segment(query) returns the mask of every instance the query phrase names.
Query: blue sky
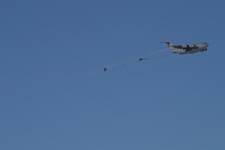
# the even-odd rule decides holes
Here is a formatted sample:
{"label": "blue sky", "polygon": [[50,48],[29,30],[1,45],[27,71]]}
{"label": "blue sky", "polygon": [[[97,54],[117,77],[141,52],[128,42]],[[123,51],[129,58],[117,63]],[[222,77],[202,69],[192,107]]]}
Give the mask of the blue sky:
{"label": "blue sky", "polygon": [[[0,29],[0,66],[1,70],[0,79],[0,149],[9,150],[47,150],[51,149],[58,150],[64,149],[71,150],[122,150],[126,149],[133,150],[147,150],[151,149],[158,150],[197,150],[201,149],[208,150],[214,149],[225,150],[225,108],[225,75],[224,66],[225,62],[224,55],[225,30],[224,9],[225,2],[221,0],[206,0],[202,1],[188,0],[172,0],[168,1],[158,0],[127,1],[123,0],[106,1],[100,0],[78,0],[74,1],[70,0],[59,1],[47,0],[32,1],[28,0],[12,1],[1,0],[0,5],[0,16],[1,20]],[[106,73],[102,73],[102,67],[108,64],[112,64],[141,56],[164,48],[159,42],[166,40],[181,43],[206,41],[210,43],[209,52],[185,56],[177,56],[169,53],[162,57],[156,57],[151,61],[140,64],[136,63],[116,68]]]}

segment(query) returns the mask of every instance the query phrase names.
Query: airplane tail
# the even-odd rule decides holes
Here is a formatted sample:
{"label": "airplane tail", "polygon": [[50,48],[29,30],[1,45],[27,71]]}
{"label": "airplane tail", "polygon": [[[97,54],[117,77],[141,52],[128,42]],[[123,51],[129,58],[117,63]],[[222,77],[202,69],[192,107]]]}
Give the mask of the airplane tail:
{"label": "airplane tail", "polygon": [[168,48],[172,45],[171,42],[167,41],[165,42],[160,42],[167,45],[165,46],[169,47]]}

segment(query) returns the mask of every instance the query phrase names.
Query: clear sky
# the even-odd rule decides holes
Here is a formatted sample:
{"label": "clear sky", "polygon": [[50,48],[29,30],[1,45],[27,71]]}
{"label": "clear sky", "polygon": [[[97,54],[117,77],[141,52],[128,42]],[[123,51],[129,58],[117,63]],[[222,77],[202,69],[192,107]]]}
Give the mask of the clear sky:
{"label": "clear sky", "polygon": [[[0,0],[0,7],[0,96],[0,150],[127,150],[225,150],[225,72],[224,68],[225,60],[225,29],[224,8],[225,2],[221,0],[206,0],[202,1],[192,0],[126,0],[37,0]],[[176,43],[198,42],[207,41],[210,45],[208,52],[185,56],[177,56],[170,53],[164,57],[158,57],[149,62],[138,64],[133,64],[122,67],[115,68],[106,73],[102,73],[102,67],[106,64],[111,64],[135,57],[141,56],[149,52],[158,50],[163,48],[160,41],[170,40]]]}

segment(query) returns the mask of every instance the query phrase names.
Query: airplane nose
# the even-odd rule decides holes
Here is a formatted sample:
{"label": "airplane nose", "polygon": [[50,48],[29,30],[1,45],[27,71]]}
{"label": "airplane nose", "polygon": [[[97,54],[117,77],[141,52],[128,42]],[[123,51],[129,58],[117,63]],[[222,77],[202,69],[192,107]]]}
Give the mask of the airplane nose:
{"label": "airplane nose", "polygon": [[204,52],[202,51],[207,51],[207,48],[205,48],[200,51]]}

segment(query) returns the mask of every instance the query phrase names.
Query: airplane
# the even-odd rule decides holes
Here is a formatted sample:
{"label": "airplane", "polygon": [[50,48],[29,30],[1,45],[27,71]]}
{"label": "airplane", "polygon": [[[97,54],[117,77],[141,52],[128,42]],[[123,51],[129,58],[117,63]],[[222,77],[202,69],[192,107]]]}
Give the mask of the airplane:
{"label": "airplane", "polygon": [[184,54],[192,54],[194,53],[207,51],[208,47],[208,43],[206,42],[191,44],[187,44],[181,45],[177,44],[173,44],[170,42],[163,42],[161,43],[165,43],[167,47],[168,48],[170,49],[172,53],[181,54],[179,55]]}

